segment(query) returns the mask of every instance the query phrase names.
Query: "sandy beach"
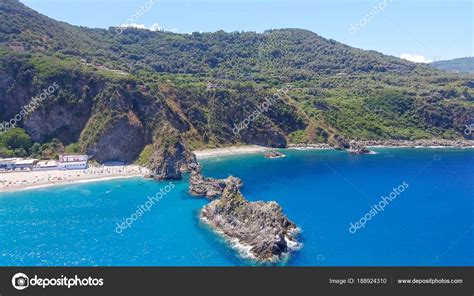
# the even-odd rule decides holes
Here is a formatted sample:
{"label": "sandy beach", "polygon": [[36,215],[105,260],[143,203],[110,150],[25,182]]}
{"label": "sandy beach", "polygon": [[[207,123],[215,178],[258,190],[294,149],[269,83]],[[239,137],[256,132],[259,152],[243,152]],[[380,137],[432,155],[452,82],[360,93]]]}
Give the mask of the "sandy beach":
{"label": "sandy beach", "polygon": [[86,170],[66,170],[42,171],[22,172],[0,173],[0,192],[13,191],[41,188],[59,185],[73,184],[90,182],[139,177],[143,177],[149,173],[148,169],[135,165],[128,165],[124,166],[91,167]]}
{"label": "sandy beach", "polygon": [[243,146],[237,146],[222,148],[218,148],[201,150],[193,151],[197,158],[198,159],[202,159],[214,157],[233,155],[246,154],[265,152],[270,150],[270,148],[254,145],[247,145]]}

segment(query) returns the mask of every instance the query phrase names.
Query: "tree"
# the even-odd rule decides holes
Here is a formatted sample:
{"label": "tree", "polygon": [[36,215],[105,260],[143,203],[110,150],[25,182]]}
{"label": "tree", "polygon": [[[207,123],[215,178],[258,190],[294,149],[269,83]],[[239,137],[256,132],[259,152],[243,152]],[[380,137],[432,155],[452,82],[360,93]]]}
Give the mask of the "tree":
{"label": "tree", "polygon": [[2,135],[0,135],[0,147],[3,147],[9,150],[13,150],[20,149],[29,150],[30,146],[31,148],[32,142],[30,136],[23,129],[19,128],[15,128],[8,131]]}

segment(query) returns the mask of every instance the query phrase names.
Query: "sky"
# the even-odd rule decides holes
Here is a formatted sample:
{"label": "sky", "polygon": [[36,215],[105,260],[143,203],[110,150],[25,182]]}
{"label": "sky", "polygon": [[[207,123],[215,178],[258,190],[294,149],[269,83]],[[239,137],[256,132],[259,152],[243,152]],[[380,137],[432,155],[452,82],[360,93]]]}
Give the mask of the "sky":
{"label": "sky", "polygon": [[[135,26],[150,29],[161,29],[178,33],[226,31],[249,31],[262,32],[268,29],[285,28],[298,28],[310,30],[326,38],[331,39],[359,48],[376,51],[418,62],[428,62],[470,56],[474,56],[474,1],[470,0],[339,0],[196,0],[20,0],[26,5],[52,18],[73,24],[90,27],[105,28],[113,26]],[[141,7],[143,13],[139,13]]]}

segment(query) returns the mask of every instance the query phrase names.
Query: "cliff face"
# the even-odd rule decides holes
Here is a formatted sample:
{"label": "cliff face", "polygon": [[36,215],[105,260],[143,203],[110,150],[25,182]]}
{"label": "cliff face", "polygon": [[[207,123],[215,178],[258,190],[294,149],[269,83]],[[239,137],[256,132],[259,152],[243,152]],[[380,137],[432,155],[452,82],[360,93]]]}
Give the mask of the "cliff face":
{"label": "cliff face", "polygon": [[88,146],[86,150],[87,154],[92,155],[95,160],[102,162],[109,160],[116,160],[128,163],[135,161],[145,146],[145,141],[144,128],[140,121],[132,111],[131,111],[110,122],[103,132],[103,136],[99,137],[96,142]]}
{"label": "cliff face", "polygon": [[228,240],[236,240],[242,249],[248,249],[249,253],[245,255],[262,262],[275,262],[282,259],[291,252],[299,248],[300,246],[296,239],[299,230],[296,225],[292,222],[283,214],[280,206],[275,202],[250,202],[245,199],[240,192],[236,184],[229,183],[225,189],[220,199],[216,200],[205,206],[201,212],[201,220],[208,224],[219,233],[223,234]]}
{"label": "cliff face", "polygon": [[182,172],[188,172],[190,171],[189,167],[198,165],[194,154],[192,154],[186,142],[179,132],[180,131],[168,126],[163,128],[157,136],[154,144],[153,145],[153,153],[147,165],[153,172],[153,177],[158,180],[171,179],[182,179]]}
{"label": "cliff face", "polygon": [[[51,83],[57,83],[58,89],[39,105],[37,109],[24,120],[24,127],[33,140],[41,143],[50,141],[52,139],[56,138],[65,144],[69,144],[77,141],[86,125],[89,121],[94,107],[94,100],[101,91],[103,87],[103,83],[88,78],[87,76],[73,76],[74,83],[62,83],[55,79],[50,79]],[[68,101],[71,97],[65,93],[74,94],[73,100]]]}
{"label": "cliff face", "polygon": [[237,33],[176,34],[168,32],[154,32],[129,28],[121,34],[108,30],[82,28],[55,21],[36,12],[15,0],[0,1],[0,13],[6,21],[0,23],[0,123],[13,119],[32,98],[55,82],[59,88],[33,112],[22,119],[16,126],[25,129],[33,141],[46,146],[56,139],[64,146],[80,147],[81,152],[92,154],[97,161],[117,160],[132,162],[138,158],[156,171],[157,178],[179,178],[181,166],[194,162],[189,150],[193,149],[241,144],[255,144],[272,147],[284,147],[289,143],[326,143],[341,149],[349,149],[348,139],[374,140],[383,139],[473,139],[464,132],[474,117],[474,84],[471,76],[454,75],[370,51],[359,50],[319,36],[309,31],[294,29],[271,30],[261,34],[247,32]]}

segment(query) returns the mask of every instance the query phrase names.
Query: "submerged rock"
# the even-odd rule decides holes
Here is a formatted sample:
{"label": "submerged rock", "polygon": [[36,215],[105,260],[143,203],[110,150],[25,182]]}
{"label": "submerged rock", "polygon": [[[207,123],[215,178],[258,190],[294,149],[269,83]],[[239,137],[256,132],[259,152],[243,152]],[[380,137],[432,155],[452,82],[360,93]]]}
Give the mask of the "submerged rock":
{"label": "submerged rock", "polygon": [[221,198],[212,202],[203,208],[200,216],[202,221],[208,224],[216,231],[232,242],[241,251],[246,253],[243,255],[254,259],[261,262],[275,262],[282,259],[294,250],[299,249],[300,243],[297,242],[296,237],[299,232],[299,228],[283,214],[280,206],[275,202],[250,202],[245,199],[240,192],[236,184],[228,184],[225,188]]}
{"label": "submerged rock", "polygon": [[195,165],[192,169],[190,179],[190,194],[197,196],[204,196],[209,199],[213,199],[223,194],[223,192],[226,186],[233,184],[240,188],[243,184],[241,179],[231,176],[226,179],[222,179],[206,178],[201,175],[200,167],[195,167]]}

